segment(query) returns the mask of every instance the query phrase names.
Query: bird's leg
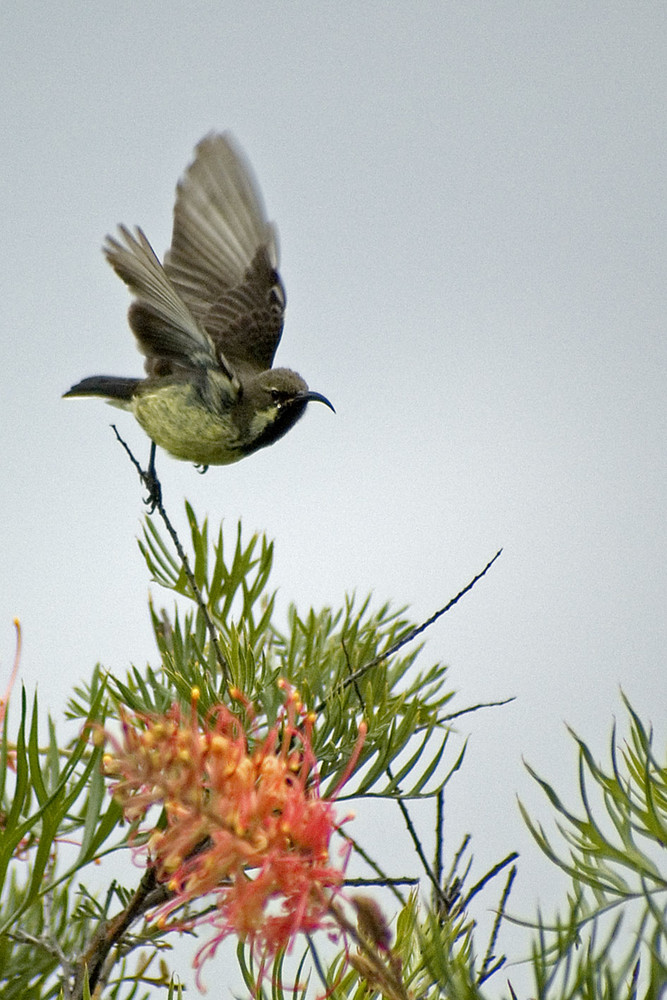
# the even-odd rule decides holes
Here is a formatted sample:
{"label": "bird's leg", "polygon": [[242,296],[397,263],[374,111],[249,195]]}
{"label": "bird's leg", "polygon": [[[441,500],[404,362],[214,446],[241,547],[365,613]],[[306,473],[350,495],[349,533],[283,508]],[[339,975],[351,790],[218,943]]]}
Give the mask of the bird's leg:
{"label": "bird's leg", "polygon": [[144,501],[150,508],[149,513],[152,514],[156,508],[160,506],[162,497],[161,492],[161,485],[157,477],[155,469],[155,457],[156,445],[152,441],[148,469],[144,471],[127,444],[120,435],[115,425],[113,423],[111,426],[119,443],[122,445],[148,491],[148,495]]}
{"label": "bird's leg", "polygon": [[161,504],[161,485],[157,477],[155,466],[156,443],[152,440],[149,461],[147,470],[141,473],[142,480],[148,492],[144,502],[150,508],[149,513],[151,513]]}

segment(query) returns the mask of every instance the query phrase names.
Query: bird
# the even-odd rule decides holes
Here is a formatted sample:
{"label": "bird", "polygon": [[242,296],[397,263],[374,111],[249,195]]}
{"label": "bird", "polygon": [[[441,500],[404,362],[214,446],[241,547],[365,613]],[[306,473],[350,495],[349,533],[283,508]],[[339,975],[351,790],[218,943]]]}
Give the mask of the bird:
{"label": "bird", "polygon": [[177,185],[171,244],[161,263],[141,228],[118,227],[118,237],[106,236],[103,251],[109,263],[133,294],[127,321],[145,358],[145,378],[96,375],[84,378],[64,393],[64,397],[99,397],[132,413],[152,442],[147,482],[155,478],[155,445],[178,459],[191,462],[205,472],[208,466],[232,464],[283,437],[303,415],[309,402],[321,402],[335,412],[332,404],[323,394],[310,390],[303,377],[290,369],[271,366],[283,331],[286,295],[279,273],[279,254],[276,227],[267,220],[261,193],[248,163],[230,133],[210,133],[196,145],[194,158]]}

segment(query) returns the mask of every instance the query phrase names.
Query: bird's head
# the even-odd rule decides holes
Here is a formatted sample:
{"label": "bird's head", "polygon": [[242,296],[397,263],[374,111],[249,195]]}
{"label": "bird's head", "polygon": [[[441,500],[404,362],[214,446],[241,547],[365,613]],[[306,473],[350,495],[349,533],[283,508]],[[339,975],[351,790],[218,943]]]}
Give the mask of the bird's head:
{"label": "bird's head", "polygon": [[335,412],[333,405],[325,396],[309,389],[305,381],[296,373],[288,369],[268,369],[243,384],[243,398],[248,420],[248,451],[254,451],[272,443],[284,435],[298,420],[303,414],[308,403],[314,401],[322,402]]}

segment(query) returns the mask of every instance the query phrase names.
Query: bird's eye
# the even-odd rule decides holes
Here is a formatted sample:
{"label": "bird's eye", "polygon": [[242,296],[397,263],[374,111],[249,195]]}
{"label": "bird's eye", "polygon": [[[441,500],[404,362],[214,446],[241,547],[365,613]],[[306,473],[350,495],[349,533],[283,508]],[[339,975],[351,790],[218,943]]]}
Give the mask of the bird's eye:
{"label": "bird's eye", "polygon": [[271,390],[271,397],[273,402],[277,405],[281,405],[283,399],[283,395],[279,390],[275,388]]}

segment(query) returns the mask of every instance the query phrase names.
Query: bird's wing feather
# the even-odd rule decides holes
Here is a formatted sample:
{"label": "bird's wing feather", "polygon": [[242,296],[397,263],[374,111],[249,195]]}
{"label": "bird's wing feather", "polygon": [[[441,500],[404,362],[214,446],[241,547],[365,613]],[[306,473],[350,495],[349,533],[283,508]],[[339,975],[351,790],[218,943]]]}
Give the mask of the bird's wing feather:
{"label": "bird's wing feather", "polygon": [[278,250],[275,229],[267,220],[260,194],[247,164],[228,136],[211,134],[198,144],[194,160],[177,186],[171,247],[165,256],[165,272],[195,317],[230,363],[262,370],[270,367],[281,335],[285,298],[278,272]]}
{"label": "bird's wing feather", "polygon": [[155,369],[155,361],[165,361],[164,373],[168,372],[168,362],[172,361],[185,368],[220,366],[231,381],[235,376],[232,368],[202,327],[170,280],[142,230],[138,227],[134,234],[124,226],[119,226],[121,241],[108,235],[104,248],[105,255],[114,269],[135,295],[135,301],[130,308],[129,321],[141,350],[146,355],[148,371]]}
{"label": "bird's wing feather", "polygon": [[221,331],[218,339],[230,363],[240,371],[246,369],[256,372],[270,368],[282,333],[285,302],[285,293],[278,274],[272,267],[262,246],[257,252],[254,261],[247,271],[245,280],[240,284],[227,290],[215,301],[211,303],[206,322],[207,331]]}

